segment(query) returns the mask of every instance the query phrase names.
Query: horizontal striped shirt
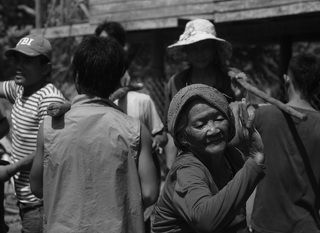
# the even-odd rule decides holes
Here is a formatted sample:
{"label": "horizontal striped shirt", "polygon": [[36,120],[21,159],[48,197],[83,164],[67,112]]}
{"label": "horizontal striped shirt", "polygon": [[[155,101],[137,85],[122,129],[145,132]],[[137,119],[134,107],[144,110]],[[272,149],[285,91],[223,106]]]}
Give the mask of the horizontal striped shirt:
{"label": "horizontal striped shirt", "polygon": [[[30,96],[23,96],[23,87],[15,84],[15,81],[7,81],[3,83],[4,93],[6,97],[13,105],[11,116],[12,118],[12,159],[14,163],[34,152],[36,150],[38,130],[41,122],[43,121],[45,115],[47,115],[47,108],[50,103],[63,103],[65,100],[61,92],[52,84],[48,84],[34,93]],[[38,203],[41,201],[31,193],[29,177],[30,171],[19,171],[14,177],[16,194],[20,203]]]}

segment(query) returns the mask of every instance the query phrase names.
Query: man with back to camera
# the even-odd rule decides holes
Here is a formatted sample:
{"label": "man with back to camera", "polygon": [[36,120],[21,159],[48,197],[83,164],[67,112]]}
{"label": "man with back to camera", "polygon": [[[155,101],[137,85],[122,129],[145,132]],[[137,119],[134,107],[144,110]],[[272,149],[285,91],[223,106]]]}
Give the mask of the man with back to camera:
{"label": "man with back to camera", "polygon": [[320,158],[319,154],[320,148],[320,114],[311,104],[311,99],[319,86],[320,70],[320,66],[319,59],[312,55],[308,54],[299,54],[291,59],[288,70],[288,74],[284,75],[284,80],[289,100],[287,104],[299,111],[308,115],[305,121],[292,118],[294,127],[296,128],[297,134],[293,134],[291,130],[284,114],[279,109],[272,105],[266,105],[260,106],[256,112],[255,125],[262,137],[264,145],[267,170],[265,178],[258,185],[253,207],[252,220],[252,224],[253,232],[262,233],[278,233],[283,232],[298,233],[315,233],[320,232],[317,226],[317,218],[319,207],[316,200],[319,196],[319,193],[315,193],[312,187],[308,174],[308,169],[303,162],[302,155],[296,142],[293,135],[297,135],[301,138],[302,143],[306,150],[307,157],[311,165],[311,169],[317,182],[320,180]]}
{"label": "man with back to camera", "polygon": [[112,39],[90,36],[82,41],[76,51],[72,62],[76,88],[79,94],[72,100],[71,109],[59,118],[46,117],[39,131],[37,149],[31,172],[31,187],[33,192],[44,200],[44,227],[48,233],[54,232],[65,233],[75,232],[80,233],[88,232],[137,233],[144,232],[143,213],[142,206],[147,207],[156,201],[158,194],[158,181],[155,166],[151,154],[151,139],[146,127],[137,120],[125,114],[114,104],[108,98],[120,84],[120,79],[124,71],[124,52],[120,45]]}
{"label": "man with back to camera", "polygon": [[0,166],[0,180],[5,181],[14,175],[15,187],[15,191],[17,196],[21,219],[22,219],[22,232],[29,232],[33,233],[42,232],[42,200],[34,196],[31,192],[30,188],[29,175],[33,158],[33,154],[36,148],[38,128],[47,113],[47,108],[50,103],[63,103],[65,100],[61,92],[52,84],[48,82],[51,72],[51,56],[52,48],[50,42],[40,35],[27,35],[18,42],[15,47],[6,51],[5,54],[8,58],[13,59],[16,70],[15,80],[10,81],[0,82],[0,96],[8,99],[13,105],[11,116],[12,116],[12,157],[13,163],[6,166]]}

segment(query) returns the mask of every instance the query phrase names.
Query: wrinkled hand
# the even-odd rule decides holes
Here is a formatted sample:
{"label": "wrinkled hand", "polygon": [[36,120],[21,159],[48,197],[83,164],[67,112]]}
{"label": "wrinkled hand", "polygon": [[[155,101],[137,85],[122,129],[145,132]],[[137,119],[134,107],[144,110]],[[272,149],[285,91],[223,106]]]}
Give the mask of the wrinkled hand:
{"label": "wrinkled hand", "polygon": [[10,174],[10,165],[6,165],[4,166],[0,166],[0,182],[4,182],[10,179],[11,175]]}
{"label": "wrinkled hand", "polygon": [[68,102],[66,102],[62,104],[60,103],[52,103],[48,106],[47,111],[48,115],[52,117],[59,117],[63,115],[68,111],[70,110],[71,106],[72,105]]}
{"label": "wrinkled hand", "polygon": [[242,79],[246,81],[248,80],[248,78],[245,73],[238,69],[233,67],[231,67],[230,69],[229,67],[228,75],[230,76],[231,80],[231,88],[234,93],[236,100],[241,100],[241,99],[246,97],[247,95],[247,90],[236,80],[241,79]]}
{"label": "wrinkled hand", "polygon": [[235,120],[235,127],[236,131],[235,136],[229,143],[229,145],[236,146],[243,144],[244,141],[248,140],[249,133],[248,129],[251,128],[254,120],[254,109],[253,109],[247,105],[246,101],[243,99],[240,103],[240,101],[233,102],[229,105],[232,110]]}
{"label": "wrinkled hand", "polygon": [[262,164],[264,161],[263,149],[263,145],[261,137],[257,130],[253,126],[255,115],[255,107],[251,105],[248,105],[245,99],[240,102],[234,102],[229,104],[233,112],[235,118],[235,122],[236,134],[235,136],[229,144],[233,146],[246,147],[246,156],[252,157],[258,164]]}

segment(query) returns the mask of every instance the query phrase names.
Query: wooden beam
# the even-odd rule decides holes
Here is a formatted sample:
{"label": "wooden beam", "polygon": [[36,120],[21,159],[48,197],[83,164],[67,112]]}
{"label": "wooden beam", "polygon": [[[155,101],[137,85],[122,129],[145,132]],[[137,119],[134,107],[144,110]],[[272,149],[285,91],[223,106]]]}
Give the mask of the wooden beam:
{"label": "wooden beam", "polygon": [[92,12],[92,16],[90,22],[92,23],[96,23],[100,22],[107,17],[111,18],[112,20],[121,22],[126,21],[151,20],[158,19],[173,18],[177,18],[182,15],[203,14],[201,13],[213,12],[212,8],[214,4],[210,3],[198,3],[200,4],[184,5],[178,5],[173,7],[169,6],[161,8],[155,8],[144,10],[145,9],[133,11],[120,12],[103,14],[93,11]]}
{"label": "wooden beam", "polygon": [[[163,8],[152,8],[153,6],[149,6],[150,9],[143,9],[126,12],[116,12],[108,14],[95,15],[93,10],[89,8],[90,9],[91,19],[90,23],[69,25],[44,29],[39,31],[49,38],[87,35],[93,33],[96,27],[102,20],[117,21],[124,25],[126,31],[135,31],[161,29],[175,28],[179,26],[178,19],[193,19],[199,17],[214,20],[217,25],[228,23],[251,22],[279,18],[278,16],[288,17],[291,15],[299,15],[305,13],[320,13],[320,0],[270,0],[266,1],[256,0],[238,0],[218,1],[198,0],[198,4],[193,4],[196,0],[141,0],[121,1],[113,0],[105,1],[96,0],[88,2],[92,6],[99,1],[101,8],[107,3],[118,4],[119,10],[125,9],[125,6],[147,6],[146,2],[158,4],[167,4],[171,3],[176,5],[172,7],[167,5]],[[183,1],[190,4],[181,4]],[[116,2],[119,2],[123,5],[121,6]],[[235,27],[234,31],[237,31],[237,27]]]}
{"label": "wooden beam", "polygon": [[147,11],[151,9],[154,9],[161,10],[164,8],[172,8],[176,6],[183,5],[192,5],[197,4],[208,3],[212,4],[214,2],[211,0],[159,0],[155,1],[149,0],[141,0],[139,1],[125,1],[111,2],[113,3],[108,2],[104,2],[104,4],[95,4],[90,1],[90,7],[91,13],[92,11],[94,15],[99,14],[117,13],[121,12],[140,11],[140,10]]}
{"label": "wooden beam", "polygon": [[36,28],[40,28],[42,27],[41,22],[42,22],[41,5],[41,0],[36,0],[35,3],[36,16],[35,19],[35,26]]}
{"label": "wooden beam", "polygon": [[[293,9],[297,6],[304,5],[307,9],[309,4],[313,4],[319,2],[318,0],[301,0],[297,1],[289,0],[270,0],[266,1],[256,0],[240,0],[218,1],[215,2],[206,0],[201,0],[197,1],[193,0],[150,0],[148,1],[125,1],[114,3],[108,3],[96,5],[91,3],[90,8],[93,20],[98,20],[105,17],[106,15],[119,21],[130,20],[137,20],[142,19],[171,17],[175,16],[180,18],[182,15],[203,14],[218,14],[226,15],[245,12],[245,14],[249,13],[250,17],[256,18],[254,14],[250,14],[250,11],[254,12],[258,10],[265,10],[269,12],[272,7],[274,16],[282,15],[286,12],[290,14],[286,8]],[[234,16],[232,20],[238,20]],[[313,8],[313,5],[308,8]]]}
{"label": "wooden beam", "polygon": [[299,2],[281,6],[268,8],[260,8],[248,10],[231,12],[225,13],[221,12],[221,13],[218,12],[214,13],[215,22],[222,22],[248,20],[266,18],[276,17],[281,16],[296,15],[306,13],[320,12],[320,2],[316,0],[314,1],[310,1],[303,3]]}
{"label": "wooden beam", "polygon": [[48,28],[36,29],[32,30],[32,33],[42,34],[43,35],[47,38],[49,39],[66,37],[75,36],[81,36],[86,35],[93,34],[95,29],[96,25],[86,24],[74,24],[76,25],[62,26],[52,27]]}
{"label": "wooden beam", "polygon": [[[45,29],[36,29],[32,30],[33,33],[42,34],[48,39],[75,36],[80,36],[93,34],[97,24],[90,24],[77,24],[66,26],[62,26],[52,27]],[[158,29],[163,28],[173,28],[178,26],[178,20],[175,18],[168,18],[166,19],[146,20],[126,22],[122,22],[122,24],[127,31],[134,31],[138,29],[141,30],[148,30],[156,28]]]}

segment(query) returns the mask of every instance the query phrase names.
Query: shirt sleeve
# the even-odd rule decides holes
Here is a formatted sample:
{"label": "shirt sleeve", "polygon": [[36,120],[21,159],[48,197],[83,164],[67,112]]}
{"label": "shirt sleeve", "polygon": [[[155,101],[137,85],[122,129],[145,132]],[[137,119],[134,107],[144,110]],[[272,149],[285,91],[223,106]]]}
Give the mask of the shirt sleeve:
{"label": "shirt sleeve", "polygon": [[63,104],[66,101],[62,94],[57,92],[58,93],[53,93],[49,95],[44,96],[41,101],[39,109],[39,114],[40,122],[42,122],[44,118],[47,114],[47,110],[48,106],[52,103],[59,103]]}
{"label": "shirt sleeve", "polygon": [[264,172],[252,159],[248,159],[244,166],[225,187],[216,193],[212,193],[209,187],[209,180],[206,176],[204,171],[199,168],[192,166],[182,168],[177,171],[177,180],[174,191],[173,202],[176,208],[187,223],[191,226],[198,232],[219,232],[230,223],[239,212],[254,189],[258,182],[263,176]]}
{"label": "shirt sleeve", "polygon": [[19,87],[13,80],[9,81],[4,81],[3,83],[3,87],[5,98],[9,100],[12,103],[14,103],[18,95]]}
{"label": "shirt sleeve", "polygon": [[145,109],[144,113],[146,114],[145,118],[146,120],[147,126],[149,130],[152,134],[153,136],[163,130],[164,126],[157,111],[154,103],[152,99],[148,96],[145,101]]}

